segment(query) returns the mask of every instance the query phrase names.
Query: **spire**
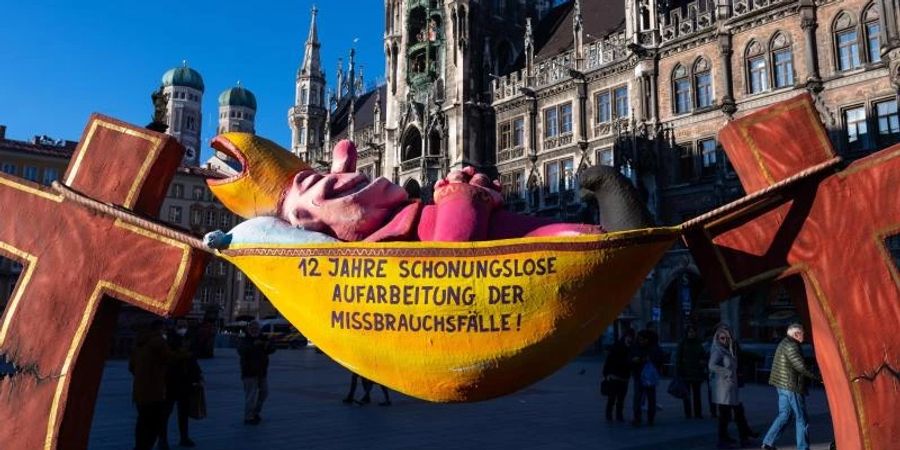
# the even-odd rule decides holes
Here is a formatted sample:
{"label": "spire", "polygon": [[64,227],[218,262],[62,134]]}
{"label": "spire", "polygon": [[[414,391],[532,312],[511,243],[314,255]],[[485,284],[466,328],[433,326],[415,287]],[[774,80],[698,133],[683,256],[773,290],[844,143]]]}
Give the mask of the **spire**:
{"label": "spire", "polygon": [[526,18],[525,39],[525,47],[533,50],[534,42],[532,23],[532,20],[531,16]]}
{"label": "spire", "polygon": [[575,0],[574,5],[573,29],[577,33],[583,26],[583,18],[581,8],[581,4],[580,0]]}
{"label": "spire", "polygon": [[378,86],[380,87],[376,87],[375,96],[375,100],[373,108],[375,138],[374,139],[378,140],[381,133],[382,126],[381,103],[381,94],[382,86]]}
{"label": "spire", "polygon": [[583,41],[584,37],[583,28],[583,21],[581,5],[581,0],[575,0],[574,4],[573,27],[574,48],[576,69],[580,70],[583,68],[584,52]]}
{"label": "spire", "polygon": [[356,99],[351,96],[349,100],[348,126],[348,136],[349,140],[354,141],[355,139],[355,117],[356,113],[355,108]]}
{"label": "spire", "polygon": [[342,58],[338,58],[336,75],[337,79],[337,83],[336,84],[337,88],[335,94],[338,101],[342,98],[343,92],[343,83],[344,79],[343,64]]}
{"label": "spire", "polygon": [[317,15],[318,9],[314,4],[311,10],[311,23],[307,40],[307,44],[313,44],[318,45],[317,30]]}
{"label": "spire", "polygon": [[532,17],[526,17],[526,25],[524,41],[525,64],[526,78],[526,86],[532,86],[534,71],[534,40],[532,24]]}
{"label": "spire", "polygon": [[361,65],[359,69],[359,72],[357,76],[355,89],[357,94],[360,95],[365,91],[364,77],[363,70],[363,66]]}
{"label": "spire", "polygon": [[317,35],[317,14],[318,10],[316,6],[313,6],[311,12],[311,20],[308,37],[305,44],[305,49],[303,63],[300,72],[301,75],[322,77],[322,72],[320,62],[320,52],[319,54],[320,44]]}
{"label": "spire", "polygon": [[348,94],[351,98],[355,97],[356,93],[356,82],[357,84],[355,69],[355,46],[356,40],[354,40],[354,47],[351,47],[349,55],[348,70],[347,82],[348,84]]}

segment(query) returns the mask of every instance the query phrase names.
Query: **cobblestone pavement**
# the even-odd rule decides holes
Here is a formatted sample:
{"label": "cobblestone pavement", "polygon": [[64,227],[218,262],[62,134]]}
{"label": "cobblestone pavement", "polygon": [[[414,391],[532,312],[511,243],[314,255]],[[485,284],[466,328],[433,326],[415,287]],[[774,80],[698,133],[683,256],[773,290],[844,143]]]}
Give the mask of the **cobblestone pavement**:
{"label": "cobblestone pavement", "polygon": [[[715,422],[704,408],[705,420],[685,420],[680,402],[664,392],[669,380],[661,380],[657,401],[662,407],[655,426],[636,428],[626,424],[608,424],[604,418],[604,398],[599,395],[600,357],[579,357],[552,376],[516,394],[486,402],[470,404],[432,404],[392,392],[393,406],[380,407],[381,391],[373,388],[373,403],[365,406],[342,405],[351,375],[326,356],[309,348],[275,352],[270,369],[270,396],[262,411],[263,421],[258,427],[243,425],[243,395],[236,351],[218,348],[215,359],[200,361],[206,378],[209,418],[191,422],[191,435],[201,450],[360,449],[449,449],[474,448],[545,449],[695,450],[716,448]],[[131,378],[125,361],[108,362],[97,402],[90,443],[90,449],[131,450],[136,412],[131,403]],[[753,384],[741,391],[752,428],[764,434],[777,409],[774,388]],[[814,450],[826,450],[833,434],[824,392],[818,388],[809,396],[810,432]],[[789,425],[779,443],[779,449],[794,449],[793,423]],[[177,427],[172,417],[169,426],[170,441],[177,449]],[[625,409],[630,414],[631,391]]]}

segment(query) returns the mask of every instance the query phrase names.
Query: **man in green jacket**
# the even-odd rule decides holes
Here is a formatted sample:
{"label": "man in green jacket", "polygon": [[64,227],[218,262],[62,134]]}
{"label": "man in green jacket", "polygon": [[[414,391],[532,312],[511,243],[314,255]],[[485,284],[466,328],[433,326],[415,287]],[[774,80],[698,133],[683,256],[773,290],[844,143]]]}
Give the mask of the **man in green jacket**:
{"label": "man in green jacket", "polygon": [[807,384],[807,379],[817,381],[821,379],[809,370],[802,355],[800,345],[804,340],[804,330],[801,324],[791,324],[787,330],[787,335],[779,344],[774,355],[770,377],[769,384],[776,387],[778,394],[778,403],[779,411],[763,441],[762,449],[771,450],[775,449],[774,445],[793,414],[796,424],[796,432],[797,450],[809,450],[808,426],[805,399]]}

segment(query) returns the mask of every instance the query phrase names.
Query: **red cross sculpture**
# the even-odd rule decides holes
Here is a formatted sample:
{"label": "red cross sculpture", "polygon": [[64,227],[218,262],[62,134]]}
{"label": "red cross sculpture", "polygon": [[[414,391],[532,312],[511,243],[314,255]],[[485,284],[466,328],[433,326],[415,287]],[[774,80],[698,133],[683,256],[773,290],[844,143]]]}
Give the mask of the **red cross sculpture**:
{"label": "red cross sculpture", "polygon": [[[0,323],[0,354],[15,365],[15,373],[0,380],[0,447],[12,449],[86,448],[96,396],[120,304],[117,299],[160,315],[176,315],[186,312],[207,260],[207,254],[149,229],[84,208],[52,189],[0,173],[0,254],[25,265]],[[94,114],[90,120],[64,177],[64,184],[85,195],[144,215],[155,216],[185,150],[173,138]]]}
{"label": "red cross sculpture", "polygon": [[765,281],[779,279],[802,280],[802,287],[791,294],[811,321],[816,358],[823,375],[839,450],[876,450],[896,448],[900,428],[898,371],[900,358],[900,276],[888,242],[900,233],[900,144],[867,156],[840,170],[836,156],[810,96],[802,95],[733,121],[720,132],[719,138],[749,197],[690,222],[685,237],[711,291],[720,299]]}

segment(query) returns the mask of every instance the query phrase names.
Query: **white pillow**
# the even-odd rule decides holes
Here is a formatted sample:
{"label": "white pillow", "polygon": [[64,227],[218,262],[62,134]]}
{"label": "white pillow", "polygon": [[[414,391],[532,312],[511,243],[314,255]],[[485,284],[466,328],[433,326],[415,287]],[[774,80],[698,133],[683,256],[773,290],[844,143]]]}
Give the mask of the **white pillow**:
{"label": "white pillow", "polygon": [[339,240],[325,234],[294,227],[287,222],[276,217],[264,216],[247,220],[239,224],[226,234],[220,230],[208,233],[204,237],[204,242],[208,247],[216,249],[225,249],[232,245],[250,245],[295,244],[339,242]]}

